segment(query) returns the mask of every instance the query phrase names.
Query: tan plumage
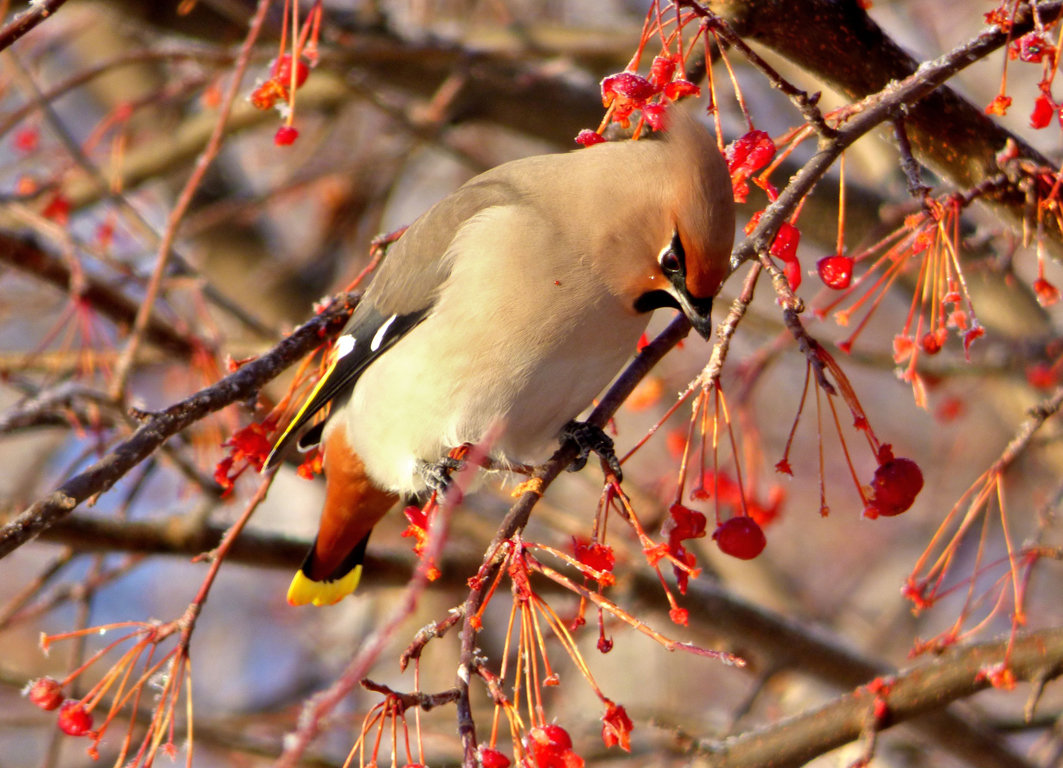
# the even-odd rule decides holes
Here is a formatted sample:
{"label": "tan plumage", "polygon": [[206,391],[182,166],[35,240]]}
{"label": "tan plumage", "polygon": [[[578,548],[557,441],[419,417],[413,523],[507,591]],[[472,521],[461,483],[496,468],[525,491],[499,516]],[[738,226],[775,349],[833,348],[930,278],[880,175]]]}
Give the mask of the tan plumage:
{"label": "tan plumage", "polygon": [[731,185],[726,168],[710,134],[691,117],[675,110],[664,137],[601,144],[566,154],[540,156],[510,162],[476,177],[418,219],[392,249],[337,345],[340,355],[321,386],[274,450],[277,456],[319,408],[336,398],[324,432],[328,492],[318,541],[288,597],[293,602],[315,602],[315,585],[344,577],[337,566],[367,535],[391,495],[414,496],[426,489],[421,466],[439,461],[453,446],[478,442],[491,428],[501,428],[492,451],[501,461],[536,462],[550,453],[563,426],[587,407],[632,354],[653,307],[679,307],[703,336],[709,333],[708,309],[727,271],[734,226]]}

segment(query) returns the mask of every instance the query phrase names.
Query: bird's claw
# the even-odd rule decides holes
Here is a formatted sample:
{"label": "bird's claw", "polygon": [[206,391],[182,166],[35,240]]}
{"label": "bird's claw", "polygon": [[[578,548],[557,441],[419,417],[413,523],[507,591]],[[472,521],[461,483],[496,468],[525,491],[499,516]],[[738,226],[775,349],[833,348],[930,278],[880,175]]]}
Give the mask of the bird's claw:
{"label": "bird's claw", "polygon": [[572,442],[577,446],[579,453],[569,466],[568,471],[573,472],[581,470],[585,465],[591,452],[596,453],[607,465],[610,471],[618,481],[622,480],[622,472],[619,460],[616,455],[613,441],[601,428],[586,422],[571,421],[561,429],[560,437],[561,443]]}
{"label": "bird's claw", "polygon": [[429,491],[434,492],[441,497],[446,493],[451,484],[451,474],[464,467],[464,461],[447,456],[434,463],[422,462],[419,467],[420,473]]}

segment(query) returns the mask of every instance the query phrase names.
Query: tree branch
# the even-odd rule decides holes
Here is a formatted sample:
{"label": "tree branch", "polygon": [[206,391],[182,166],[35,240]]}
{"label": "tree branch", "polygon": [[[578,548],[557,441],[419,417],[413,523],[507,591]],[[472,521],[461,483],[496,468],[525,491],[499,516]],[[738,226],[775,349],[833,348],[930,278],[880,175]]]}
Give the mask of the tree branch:
{"label": "tree branch", "polygon": [[[1056,628],[1033,633],[1016,639],[1011,646],[1007,640],[985,643],[954,649],[940,657],[908,669],[888,678],[881,694],[862,686],[823,706],[777,723],[716,743],[701,745],[697,753],[713,768],[750,768],[768,765],[778,768],[796,767],[819,755],[859,737],[868,727],[869,718],[878,697],[887,706],[885,718],[873,724],[875,729],[882,729],[944,707],[951,701],[972,695],[991,686],[986,671],[1006,661],[1017,679],[1042,681],[1053,679],[1063,673],[1063,629]],[[975,763],[983,768],[1001,764],[983,754]]]}
{"label": "tree branch", "polygon": [[[1020,3],[1010,31],[991,26],[975,39],[933,62],[918,63],[890,38],[857,3],[822,0],[707,0],[706,5],[729,22],[740,36],[761,43],[855,101],[875,94],[893,92],[898,80],[915,86],[920,79],[927,85],[917,96],[896,101],[908,105],[904,122],[915,154],[926,164],[957,187],[973,187],[1000,171],[996,157],[1008,141],[1014,142],[1020,157],[1040,166],[1055,167],[1043,155],[1018,136],[998,125],[976,106],[942,83],[956,72],[1031,30],[1035,21],[1029,3]],[[996,191],[989,200],[1015,228],[1021,228],[1026,202],[1021,190],[1012,187]],[[1063,10],[1063,1],[1038,2],[1036,10],[1045,24],[1057,19]],[[1053,225],[1048,230],[1058,244],[1062,235]]]}
{"label": "tree branch", "polygon": [[75,509],[82,502],[109,489],[130,470],[158,449],[166,440],[210,413],[256,395],[260,388],[321,343],[323,338],[339,333],[353,309],[352,296],[340,296],[327,308],[295,331],[271,350],[218,382],[150,417],[135,433],[111,450],[105,457],[63,484],[50,495],[38,501],[0,529],[0,559],[5,556]]}
{"label": "tree branch", "polygon": [[32,5],[25,11],[19,14],[0,30],[0,51],[9,47],[15,42],[41,23],[61,7],[67,0],[47,0]]}

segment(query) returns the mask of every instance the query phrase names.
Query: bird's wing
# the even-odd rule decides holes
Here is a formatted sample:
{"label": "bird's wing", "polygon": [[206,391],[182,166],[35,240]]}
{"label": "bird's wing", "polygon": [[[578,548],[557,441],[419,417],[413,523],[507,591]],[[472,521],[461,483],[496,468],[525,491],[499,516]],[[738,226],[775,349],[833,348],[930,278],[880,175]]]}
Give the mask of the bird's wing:
{"label": "bird's wing", "polygon": [[310,433],[304,434],[304,429],[319,411],[334,399],[348,392],[368,365],[420,322],[428,313],[430,306],[414,312],[384,316],[371,306],[356,314],[333,348],[331,363],[286,429],[274,445],[263,467],[265,472],[278,464],[292,443],[298,440],[300,449],[305,450],[317,444],[320,435],[307,439]]}
{"label": "bird's wing", "polygon": [[263,467],[265,472],[279,464],[290,445],[297,441],[303,451],[319,442],[321,424],[305,429],[315,415],[331,401],[348,393],[366,368],[427,316],[436,302],[438,290],[449,275],[452,261],[445,256],[461,227],[483,209],[512,201],[516,193],[508,184],[487,174],[476,179],[436,205],[410,227],[392,248],[344,331],[337,340],[329,367],[273,447]]}

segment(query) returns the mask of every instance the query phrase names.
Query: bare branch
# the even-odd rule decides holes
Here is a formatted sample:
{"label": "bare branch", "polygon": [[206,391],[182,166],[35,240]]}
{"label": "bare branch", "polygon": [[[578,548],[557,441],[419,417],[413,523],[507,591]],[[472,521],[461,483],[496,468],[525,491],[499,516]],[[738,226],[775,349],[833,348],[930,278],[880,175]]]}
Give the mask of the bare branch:
{"label": "bare branch", "polygon": [[234,403],[249,399],[284,369],[309,353],[326,337],[339,332],[353,309],[351,297],[342,295],[326,309],[298,329],[269,352],[243,366],[217,383],[152,416],[132,435],[117,446],[106,456],[87,469],[64,483],[50,495],[38,501],[0,529],[0,559],[36,536],[43,530],[72,511],[82,502],[109,489],[130,470],[154,452],[168,439],[208,414]]}
{"label": "bare branch", "polygon": [[9,47],[15,42],[57,11],[67,0],[44,0],[44,2],[32,3],[27,10],[19,14],[10,22],[0,30],[0,51]]}
{"label": "bare branch", "polygon": [[[1010,642],[1003,640],[954,649],[938,658],[885,678],[883,693],[876,693],[863,686],[817,709],[721,742],[701,745],[697,753],[711,768],[749,768],[766,765],[787,768],[799,766],[816,756],[859,737],[865,728],[869,714],[879,697],[887,708],[885,717],[875,724],[878,729],[886,728],[943,707],[948,703],[990,687],[987,670],[1004,662]],[[1017,638],[1010,649],[1009,666],[1019,680],[1051,680],[1063,673],[1063,629],[1050,629]],[[984,754],[977,764],[984,767],[1006,765]],[[1026,761],[1005,763],[1010,766],[1022,765]]]}

